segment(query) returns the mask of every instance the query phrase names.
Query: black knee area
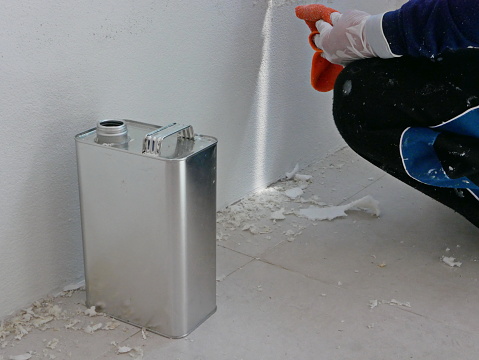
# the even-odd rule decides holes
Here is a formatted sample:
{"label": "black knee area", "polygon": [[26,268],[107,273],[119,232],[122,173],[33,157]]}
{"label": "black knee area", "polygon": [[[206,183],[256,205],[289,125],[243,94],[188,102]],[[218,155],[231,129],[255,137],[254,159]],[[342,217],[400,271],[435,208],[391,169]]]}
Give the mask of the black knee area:
{"label": "black knee area", "polygon": [[406,127],[402,124],[414,111],[414,105],[406,101],[403,95],[407,78],[404,74],[406,67],[403,60],[393,59],[386,60],[375,58],[352,62],[339,75],[336,81],[334,90],[333,111],[334,121],[339,132],[347,144],[359,155],[376,165],[381,167],[386,158],[387,154],[399,154],[398,143],[402,130]]}
{"label": "black knee area", "polygon": [[364,131],[368,131],[371,125],[368,119],[370,119],[372,114],[378,110],[371,105],[378,101],[372,101],[377,95],[375,90],[370,81],[377,59],[367,59],[354,62],[348,65],[339,75],[335,83],[333,103],[333,114],[335,123],[338,130],[342,137],[351,148],[362,156],[365,156],[364,151],[364,138],[362,135]]}
{"label": "black knee area", "polygon": [[361,77],[365,67],[363,65],[364,61],[359,61],[346,67],[339,75],[336,81],[334,89],[333,106],[333,115],[336,126],[343,139],[353,148],[358,135],[362,128],[362,122],[359,116],[360,112],[359,105],[365,102],[364,95],[368,96],[362,90]]}

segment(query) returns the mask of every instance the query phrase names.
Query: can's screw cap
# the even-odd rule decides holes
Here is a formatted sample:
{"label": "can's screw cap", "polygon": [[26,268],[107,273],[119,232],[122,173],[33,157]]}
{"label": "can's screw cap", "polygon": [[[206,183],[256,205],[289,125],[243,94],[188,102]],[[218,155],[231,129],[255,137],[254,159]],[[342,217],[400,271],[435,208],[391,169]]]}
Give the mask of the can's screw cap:
{"label": "can's screw cap", "polygon": [[108,144],[115,145],[124,144],[128,142],[128,132],[126,122],[122,120],[110,119],[108,120],[102,120],[97,123],[96,134],[96,142],[100,144]]}

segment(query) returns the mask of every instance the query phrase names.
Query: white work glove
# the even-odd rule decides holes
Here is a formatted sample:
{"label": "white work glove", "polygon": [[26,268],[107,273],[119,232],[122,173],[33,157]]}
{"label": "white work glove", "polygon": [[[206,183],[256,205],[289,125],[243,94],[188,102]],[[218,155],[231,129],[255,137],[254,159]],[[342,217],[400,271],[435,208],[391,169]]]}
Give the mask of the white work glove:
{"label": "white work glove", "polygon": [[355,60],[378,56],[376,55],[368,41],[365,30],[365,25],[371,15],[358,10],[354,10],[343,13],[335,12],[331,14],[331,19],[333,26],[323,20],[316,21],[316,27],[320,34],[314,37],[315,46],[323,50],[322,56],[332,63],[342,65],[346,65]]}

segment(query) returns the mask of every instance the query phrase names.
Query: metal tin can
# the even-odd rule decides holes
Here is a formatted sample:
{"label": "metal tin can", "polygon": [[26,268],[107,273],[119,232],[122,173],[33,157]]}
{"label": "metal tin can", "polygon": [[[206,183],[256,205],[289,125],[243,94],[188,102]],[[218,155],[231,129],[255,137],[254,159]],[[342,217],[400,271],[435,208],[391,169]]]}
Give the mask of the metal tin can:
{"label": "metal tin can", "polygon": [[172,124],[161,127],[129,120],[112,119],[98,122],[97,127],[79,134],[75,138],[76,142],[87,300],[87,305],[118,319],[170,338],[180,338],[186,336],[216,311],[216,139],[209,136],[195,135],[191,126]]}

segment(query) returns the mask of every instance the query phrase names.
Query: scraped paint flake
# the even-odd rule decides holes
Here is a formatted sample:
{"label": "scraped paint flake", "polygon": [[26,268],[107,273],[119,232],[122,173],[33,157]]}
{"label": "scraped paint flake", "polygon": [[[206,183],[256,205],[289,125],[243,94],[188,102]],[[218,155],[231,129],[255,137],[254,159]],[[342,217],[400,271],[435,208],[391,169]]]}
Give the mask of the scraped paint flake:
{"label": "scraped paint flake", "polygon": [[443,256],[441,259],[443,262],[451,267],[461,267],[462,263],[463,262],[455,261],[457,260],[453,257],[449,257]]}
{"label": "scraped paint flake", "polygon": [[404,307],[411,308],[411,306],[410,302],[401,302],[395,299],[387,300],[379,300],[375,299],[369,301],[369,306],[371,310],[375,309],[376,308],[380,305],[383,304],[387,304],[387,305]]}
{"label": "scraped paint flake", "polygon": [[300,215],[305,217],[311,220],[333,220],[339,217],[347,217],[346,211],[364,211],[373,215],[379,218],[380,214],[379,203],[369,195],[357,200],[352,202],[348,204],[339,206],[335,206],[323,208],[315,206],[311,206],[307,209],[301,209],[299,212]]}
{"label": "scraped paint flake", "polygon": [[27,360],[32,358],[32,354],[30,353],[27,353],[23,354],[14,356],[10,356],[9,359],[10,360]]}

